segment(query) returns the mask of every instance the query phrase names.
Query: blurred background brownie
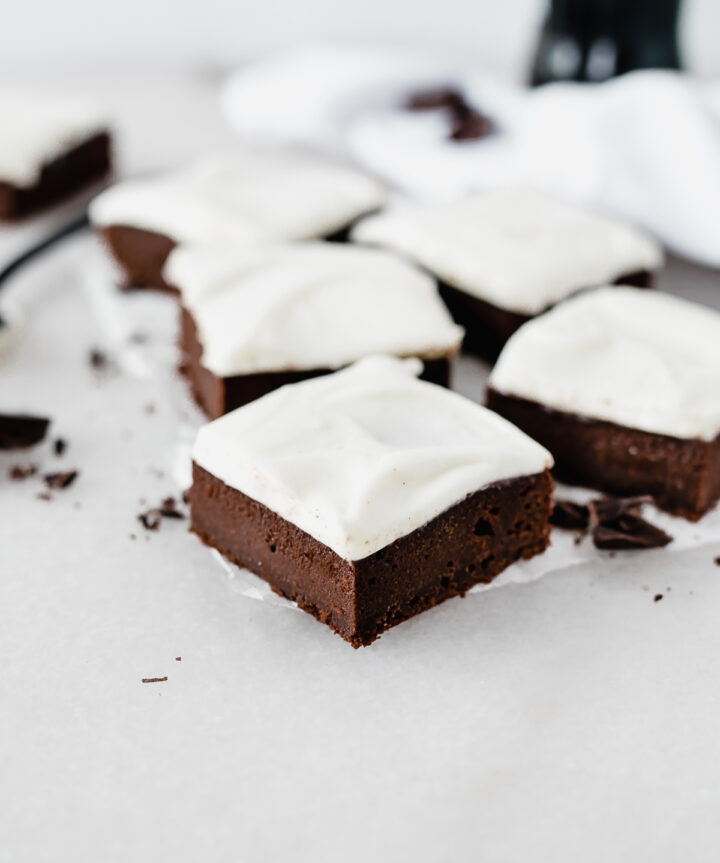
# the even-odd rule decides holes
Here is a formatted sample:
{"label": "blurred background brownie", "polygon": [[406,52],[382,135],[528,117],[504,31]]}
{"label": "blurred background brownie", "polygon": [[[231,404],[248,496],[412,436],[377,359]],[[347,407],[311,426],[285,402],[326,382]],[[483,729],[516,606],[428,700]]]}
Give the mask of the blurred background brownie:
{"label": "blurred background brownie", "polygon": [[167,281],[179,287],[182,304],[181,346],[183,367],[197,401],[211,417],[217,417],[282,385],[327,373],[374,353],[421,357],[425,365],[424,378],[448,386],[451,363],[461,346],[463,330],[452,321],[432,279],[411,265],[383,251],[342,244],[316,242],[276,245],[237,251],[178,247],[171,253],[164,271]]}
{"label": "blurred background brownie", "polygon": [[662,252],[652,238],[632,226],[560,201],[532,189],[515,187],[476,194],[456,202],[431,206],[410,206],[377,215],[360,222],[351,233],[354,240],[391,249],[424,267],[440,281],[441,293],[456,321],[466,329],[464,348],[488,359],[494,359],[512,333],[523,323],[581,289],[618,281],[643,286],[651,284],[653,272],[662,264]]}
{"label": "blurred background brownie", "polygon": [[123,182],[106,191],[93,201],[90,210],[91,221],[104,238],[113,255],[124,271],[127,287],[175,288],[164,279],[162,268],[171,249],[178,243],[198,244],[220,248],[254,245],[261,242],[325,238],[342,239],[346,230],[358,218],[379,209],[385,201],[385,190],[382,185],[358,171],[310,156],[295,154],[262,153],[239,150],[233,153],[211,156],[162,176]]}
{"label": "blurred background brownie", "polygon": [[650,494],[661,508],[696,521],[720,499],[720,313],[708,308],[655,291],[649,292],[631,288],[602,288],[565,302],[549,313],[524,325],[509,341],[490,376],[487,404],[550,449],[556,461],[556,470],[561,479],[622,495]]}
{"label": "blurred background brownie", "polygon": [[3,128],[0,134],[0,221],[11,221],[31,215],[61,201],[106,176],[111,168],[110,136],[105,118],[90,104],[71,98],[56,98],[0,88],[0,114]]}
{"label": "blurred background brownie", "polygon": [[237,565],[248,567],[356,647],[370,643],[386,629],[494,577],[514,561],[541,553],[548,544],[552,486],[550,453],[500,417],[451,391],[416,379],[420,361],[373,356],[333,375],[280,389],[201,428],[194,447],[193,484],[190,493],[192,530]]}

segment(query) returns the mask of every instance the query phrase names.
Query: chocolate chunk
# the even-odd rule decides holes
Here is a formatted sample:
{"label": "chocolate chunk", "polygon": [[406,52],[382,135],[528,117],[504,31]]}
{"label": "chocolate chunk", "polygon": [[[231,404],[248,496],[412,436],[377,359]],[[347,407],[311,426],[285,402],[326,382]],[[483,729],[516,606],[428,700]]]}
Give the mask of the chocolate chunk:
{"label": "chocolate chunk", "polygon": [[643,504],[652,502],[651,496],[640,496],[631,498],[621,498],[605,497],[592,500],[587,504],[594,521],[599,524],[603,524],[607,522],[612,521],[625,514],[639,515],[640,508]]}
{"label": "chocolate chunk", "polygon": [[415,92],[408,97],[405,103],[405,109],[415,111],[421,111],[443,109],[455,109],[463,107],[465,103],[463,95],[456,87],[439,87]]}
{"label": "chocolate chunk", "polygon": [[593,531],[593,544],[600,549],[636,550],[663,547],[672,541],[672,537],[662,530],[636,515],[626,513],[614,519],[596,525]]}
{"label": "chocolate chunk", "polygon": [[564,500],[556,500],[550,518],[550,523],[558,527],[566,529],[576,529],[581,530],[586,529],[589,525],[590,517],[590,513],[589,509],[586,505]]}
{"label": "chocolate chunk", "polygon": [[159,529],[162,517],[160,510],[156,509],[152,509],[138,515],[137,518],[146,530],[155,531]]}
{"label": "chocolate chunk", "polygon": [[78,475],[78,470],[70,470],[68,471],[58,472],[46,474],[44,477],[44,481],[49,488],[60,490],[69,487],[75,480]]}
{"label": "chocolate chunk", "polygon": [[456,110],[454,113],[450,139],[456,141],[466,141],[479,140],[488,136],[494,132],[494,125],[489,118],[477,111],[467,106],[462,110]]}
{"label": "chocolate chunk", "polygon": [[42,441],[46,434],[50,423],[50,419],[26,415],[0,414],[0,449],[18,449],[30,447]]}
{"label": "chocolate chunk", "polygon": [[62,438],[56,438],[53,443],[53,451],[56,456],[61,457],[65,452],[67,448],[67,442]]}
{"label": "chocolate chunk", "polygon": [[142,683],[149,683],[164,682],[168,680],[167,676],[162,677],[146,678],[142,678]]}
{"label": "chocolate chunk", "polygon": [[23,480],[37,473],[38,467],[30,463],[23,463],[12,466],[8,472],[10,477],[13,481],[18,481]]}
{"label": "chocolate chunk", "polygon": [[662,600],[663,599],[663,595],[661,594],[656,594],[653,599],[654,602],[656,603]]}

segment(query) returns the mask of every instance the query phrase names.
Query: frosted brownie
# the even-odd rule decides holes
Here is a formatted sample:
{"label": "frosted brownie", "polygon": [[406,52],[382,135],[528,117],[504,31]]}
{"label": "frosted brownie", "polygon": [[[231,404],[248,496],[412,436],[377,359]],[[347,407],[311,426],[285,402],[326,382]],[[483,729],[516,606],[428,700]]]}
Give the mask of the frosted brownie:
{"label": "frosted brownie", "polygon": [[489,582],[514,561],[541,553],[548,545],[552,460],[548,452],[496,414],[444,388],[417,379],[421,362],[374,356],[334,374],[282,388],[201,428],[193,450],[193,483],[190,493],[192,530],[236,564],[249,568],[356,647],[374,641],[384,630],[482,582]]}
{"label": "frosted brownie", "polygon": [[179,288],[182,306],[181,347],[183,368],[196,399],[210,417],[217,417],[285,384],[324,374],[375,353],[422,357],[426,379],[448,386],[452,361],[460,348],[463,333],[442,303],[432,278],[386,252],[347,245],[316,242],[264,246],[258,249],[229,251],[176,247],[164,268],[165,279]]}
{"label": "frosted brownie", "polygon": [[358,218],[381,207],[385,199],[385,188],[373,179],[354,170],[304,155],[268,153],[241,150],[234,153],[210,156],[164,175],[120,183],[97,197],[90,207],[91,221],[104,237],[112,253],[125,272],[128,286],[173,289],[163,278],[162,269],[171,249],[178,244],[202,245],[217,248],[255,245],[259,243],[336,237]]}
{"label": "frosted brownie", "polygon": [[624,223],[560,201],[531,189],[516,187],[483,192],[452,203],[401,208],[362,220],[351,233],[354,241],[388,248],[424,267],[440,281],[442,295],[454,317],[466,330],[465,348],[488,359],[494,359],[511,334],[525,322],[582,289],[618,281],[648,287],[653,273],[662,263],[662,251],[648,235]]}
{"label": "frosted brownie", "polygon": [[106,121],[95,107],[81,100],[45,96],[34,93],[0,87],[0,115],[3,121],[0,136],[0,221],[9,221],[31,215],[70,196],[107,175],[111,165],[110,138]]}
{"label": "frosted brownie", "polygon": [[558,475],[569,481],[621,495],[650,494],[662,508],[694,520],[714,506],[720,496],[720,313],[659,292],[620,287],[598,289],[571,300],[522,327],[507,343],[490,377],[487,404],[548,448],[556,459]]}

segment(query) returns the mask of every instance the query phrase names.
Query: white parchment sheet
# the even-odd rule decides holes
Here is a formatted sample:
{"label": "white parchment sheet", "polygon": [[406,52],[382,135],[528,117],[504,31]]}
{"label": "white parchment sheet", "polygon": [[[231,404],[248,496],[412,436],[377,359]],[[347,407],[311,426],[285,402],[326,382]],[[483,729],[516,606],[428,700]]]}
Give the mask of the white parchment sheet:
{"label": "white parchment sheet", "polygon": [[[0,367],[0,405],[36,411],[54,419],[48,443],[26,453],[0,453],[0,863],[176,863],[258,861],[481,861],[485,863],[668,863],[716,860],[720,846],[720,674],[720,578],[717,512],[693,528],[649,510],[648,516],[676,537],[667,549],[608,556],[558,533],[548,554],[506,572],[505,585],[449,602],[391,630],[371,647],[356,651],[315,620],[269,593],[259,578],[227,568],[187,531],[187,520],[164,520],[157,532],[144,530],[136,515],[183,487],[191,438],[201,418],[175,373],[176,308],[167,296],[117,293],[93,238],[83,235],[43,258],[7,289],[26,320],[20,338],[6,348]],[[710,303],[719,301],[718,275],[672,263],[663,286]],[[483,368],[470,360],[459,367],[458,387],[472,398],[481,393]],[[44,499],[43,472],[79,469],[75,484]],[[38,465],[38,475],[12,483],[7,470],[23,460]],[[91,349],[103,349],[113,362],[101,371],[87,362]],[[68,443],[63,456],[54,454],[51,441],[61,435]],[[154,129],[147,113],[137,129]],[[175,103],[184,109],[188,96],[179,91]],[[141,104],[141,87],[126,101]],[[157,134],[156,151],[171,145]]]}

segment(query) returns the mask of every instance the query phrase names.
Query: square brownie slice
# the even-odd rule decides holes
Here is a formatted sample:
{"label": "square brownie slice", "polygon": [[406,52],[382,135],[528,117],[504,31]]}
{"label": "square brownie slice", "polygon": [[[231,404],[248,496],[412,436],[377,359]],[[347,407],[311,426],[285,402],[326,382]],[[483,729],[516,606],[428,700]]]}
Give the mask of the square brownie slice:
{"label": "square brownie slice", "polygon": [[281,386],[334,371],[368,355],[379,353],[421,357],[425,363],[423,377],[448,387],[452,361],[460,348],[463,333],[442,303],[432,278],[386,252],[347,245],[316,242],[264,246],[258,249],[225,251],[178,247],[171,253],[164,271],[167,279],[180,288],[182,307],[181,345],[182,367],[197,401],[213,419]]}
{"label": "square brownie slice", "polygon": [[293,600],[356,647],[370,643],[386,629],[481,582],[489,582],[512,562],[543,552],[548,543],[552,485],[549,453],[499,416],[446,389],[417,379],[421,362],[377,356],[366,359],[340,372],[280,389],[203,427],[193,450],[193,483],[190,493],[192,531],[232,561],[257,573],[277,592]]}
{"label": "square brownie slice", "polygon": [[77,99],[51,98],[34,93],[0,89],[0,112],[4,129],[0,137],[0,221],[16,220],[36,213],[71,196],[108,175],[111,167],[110,137],[104,117],[91,105]]}
{"label": "square brownie slice", "polygon": [[663,293],[621,287],[598,289],[571,300],[521,328],[507,343],[490,377],[486,404],[519,426],[554,453],[557,474],[564,480],[621,495],[651,494],[661,508],[695,521],[715,505],[720,497],[720,313]]}
{"label": "square brownie slice", "polygon": [[173,291],[175,287],[163,276],[163,266],[172,248],[178,244],[204,245],[216,248],[250,246],[260,243],[312,239],[343,239],[349,226],[361,216],[377,210],[385,203],[386,190],[380,183],[358,171],[305,155],[242,151],[211,156],[160,176],[126,181],[108,189],[92,202],[89,217],[125,273],[127,287],[150,287]]}
{"label": "square brownie slice", "polygon": [[622,222],[590,212],[531,189],[517,187],[483,192],[452,203],[401,208],[362,220],[352,231],[353,241],[385,247],[403,255],[427,269],[440,283],[441,293],[456,321],[466,329],[465,349],[489,360],[495,359],[505,342],[522,324],[581,289],[617,282],[647,287],[663,258],[660,248],[650,236]]}

